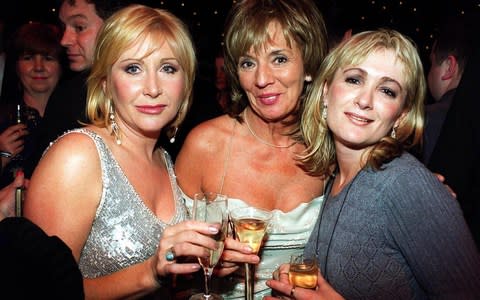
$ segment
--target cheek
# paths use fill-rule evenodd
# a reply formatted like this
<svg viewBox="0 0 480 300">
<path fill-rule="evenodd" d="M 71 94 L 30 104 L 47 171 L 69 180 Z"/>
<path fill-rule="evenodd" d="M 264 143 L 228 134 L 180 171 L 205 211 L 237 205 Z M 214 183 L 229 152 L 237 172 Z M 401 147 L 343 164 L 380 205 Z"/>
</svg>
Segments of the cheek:
<svg viewBox="0 0 480 300">
<path fill-rule="evenodd" d="M 246 91 L 248 91 L 252 81 L 253 75 L 249 73 L 245 72 L 238 72 L 237 74 L 241 88 L 245 90 Z"/>
<path fill-rule="evenodd" d="M 186 84 L 184 80 L 177 80 L 179 81 L 174 81 L 167 85 L 169 94 L 171 99 L 176 103 L 177 108 L 178 108 L 185 98 L 185 90 Z"/>
<path fill-rule="evenodd" d="M 27 74 L 32 67 L 34 65 L 26 62 L 25 62 L 19 62 L 16 69 L 17 73 L 20 76 L 18 77 L 25 76 L 26 72 Z"/>
<path fill-rule="evenodd" d="M 344 102 L 349 100 L 354 99 L 353 93 L 352 92 L 348 92 L 340 86 L 335 84 L 332 84 L 328 90 L 327 90 L 325 98 L 328 106 L 333 108 L 340 105 Z"/>
<path fill-rule="evenodd" d="M 140 88 L 140 92 L 141 90 L 141 84 L 138 83 L 133 80 L 128 80 L 125 78 L 113 76 L 112 77 L 111 83 L 112 87 L 110 90 L 112 94 L 112 97 L 116 99 L 121 102 L 127 100 L 131 98 L 131 95 L 135 94 Z"/>
<path fill-rule="evenodd" d="M 384 120 L 386 122 L 390 125 L 391 124 L 395 123 L 396 121 L 400 116 L 402 112 L 402 106 L 397 104 L 398 103 L 388 103 L 386 104 L 381 106 L 376 109 L 381 113 Z"/>
<path fill-rule="evenodd" d="M 54 63 L 50 65 L 47 65 L 47 69 L 52 76 L 53 78 L 58 80 L 61 75 L 61 69 L 59 64 L 58 63 Z"/>
</svg>

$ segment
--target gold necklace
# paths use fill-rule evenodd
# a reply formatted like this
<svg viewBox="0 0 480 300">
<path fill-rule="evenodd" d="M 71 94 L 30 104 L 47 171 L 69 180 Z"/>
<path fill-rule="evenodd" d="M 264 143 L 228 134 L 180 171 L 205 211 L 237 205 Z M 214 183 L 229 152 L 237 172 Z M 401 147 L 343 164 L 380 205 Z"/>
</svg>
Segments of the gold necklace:
<svg viewBox="0 0 480 300">
<path fill-rule="evenodd" d="M 272 144 L 264 140 L 255 134 L 255 133 L 250 126 L 247 116 L 247 110 L 244 111 L 244 116 L 245 124 L 246 124 L 249 131 L 256 139 L 262 143 L 271 147 L 278 148 L 288 148 L 297 143 L 295 142 L 291 143 L 293 144 L 287 145 L 278 145 Z"/>
</svg>

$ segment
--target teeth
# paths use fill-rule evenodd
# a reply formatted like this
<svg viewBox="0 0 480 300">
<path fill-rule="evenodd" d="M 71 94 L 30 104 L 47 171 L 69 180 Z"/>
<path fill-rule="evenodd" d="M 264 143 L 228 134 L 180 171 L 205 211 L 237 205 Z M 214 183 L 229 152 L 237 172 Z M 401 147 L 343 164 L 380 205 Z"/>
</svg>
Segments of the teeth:
<svg viewBox="0 0 480 300">
<path fill-rule="evenodd" d="M 368 122 L 368 119 L 366 119 L 354 116 L 350 116 L 354 119 L 362 122 Z"/>
</svg>

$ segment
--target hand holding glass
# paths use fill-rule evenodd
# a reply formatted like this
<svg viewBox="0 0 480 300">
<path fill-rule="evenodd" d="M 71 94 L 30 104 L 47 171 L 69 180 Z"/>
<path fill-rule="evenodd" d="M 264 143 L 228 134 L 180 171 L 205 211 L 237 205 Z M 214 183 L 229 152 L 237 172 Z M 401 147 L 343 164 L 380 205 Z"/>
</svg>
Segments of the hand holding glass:
<svg viewBox="0 0 480 300">
<path fill-rule="evenodd" d="M 315 289 L 317 285 L 318 268 L 316 260 L 313 258 L 305 258 L 302 253 L 299 255 L 293 255 L 291 256 L 289 272 L 289 278 L 290 284 L 294 285 L 294 287 L 299 287 L 311 289 Z"/>
<path fill-rule="evenodd" d="M 268 227 L 272 214 L 273 213 L 252 207 L 245 207 L 232 210 L 231 215 L 234 224 L 236 237 L 240 242 L 249 244 L 255 255 L 259 252 L 263 239 Z M 253 276 L 252 272 L 250 271 L 251 267 L 247 262 L 245 265 L 245 288 L 246 294 L 245 296 L 247 300 L 253 300 L 254 287 Z"/>
<path fill-rule="evenodd" d="M 204 293 L 194 295 L 189 299 L 194 300 L 200 300 L 207 299 L 211 300 L 224 299 L 220 296 L 212 293 L 210 293 L 210 281 L 213 270 L 222 254 L 224 246 L 224 242 L 227 232 L 228 222 L 227 199 L 225 195 L 214 193 L 198 193 L 194 195 L 193 213 L 193 219 L 218 225 L 219 231 L 215 236 L 211 236 L 216 240 L 217 245 L 217 249 L 209 249 L 209 256 L 205 257 L 198 257 L 199 264 L 203 266 L 205 280 Z"/>
</svg>

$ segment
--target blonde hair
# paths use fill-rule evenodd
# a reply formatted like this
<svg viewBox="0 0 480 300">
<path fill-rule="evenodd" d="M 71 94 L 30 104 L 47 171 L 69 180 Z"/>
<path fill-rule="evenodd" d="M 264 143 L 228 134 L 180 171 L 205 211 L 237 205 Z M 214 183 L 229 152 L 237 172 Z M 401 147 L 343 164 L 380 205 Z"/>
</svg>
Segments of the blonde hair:
<svg viewBox="0 0 480 300">
<path fill-rule="evenodd" d="M 112 108 L 111 100 L 103 89 L 103 82 L 108 80 L 112 66 L 119 58 L 123 52 L 130 48 L 136 42 L 148 38 L 158 41 L 155 45 L 160 45 L 164 41 L 169 45 L 184 71 L 186 88 L 183 102 L 175 119 L 171 121 L 167 129 L 167 136 L 171 137 L 176 129 L 183 121 L 192 101 L 193 84 L 196 70 L 196 59 L 194 46 L 189 31 L 182 21 L 166 10 L 156 9 L 141 5 L 132 5 L 118 11 L 105 21 L 98 35 L 93 64 L 88 81 L 87 104 L 87 116 L 91 123 L 100 127 L 109 127 L 109 115 Z"/>
<path fill-rule="evenodd" d="M 403 110 L 407 114 L 396 129 L 396 139 L 388 136 L 381 139 L 368 154 L 367 165 L 379 170 L 384 163 L 400 155 L 404 149 L 408 149 L 420 143 L 422 138 L 424 123 L 424 101 L 426 90 L 426 85 L 422 63 L 415 45 L 410 39 L 395 30 L 385 29 L 358 33 L 342 43 L 328 54 L 322 65 L 320 73 L 313 83 L 312 89 L 305 99 L 301 125 L 301 129 L 307 148 L 299 158 L 304 164 L 306 171 L 313 174 L 329 174 L 336 163 L 336 159 L 334 142 L 324 118 L 322 118 L 324 98 L 323 91 L 325 85 L 330 86 L 337 70 L 349 65 L 357 65 L 364 61 L 370 54 L 382 49 L 395 51 L 397 60 L 403 64 L 404 70 L 406 95 Z"/>
</svg>

